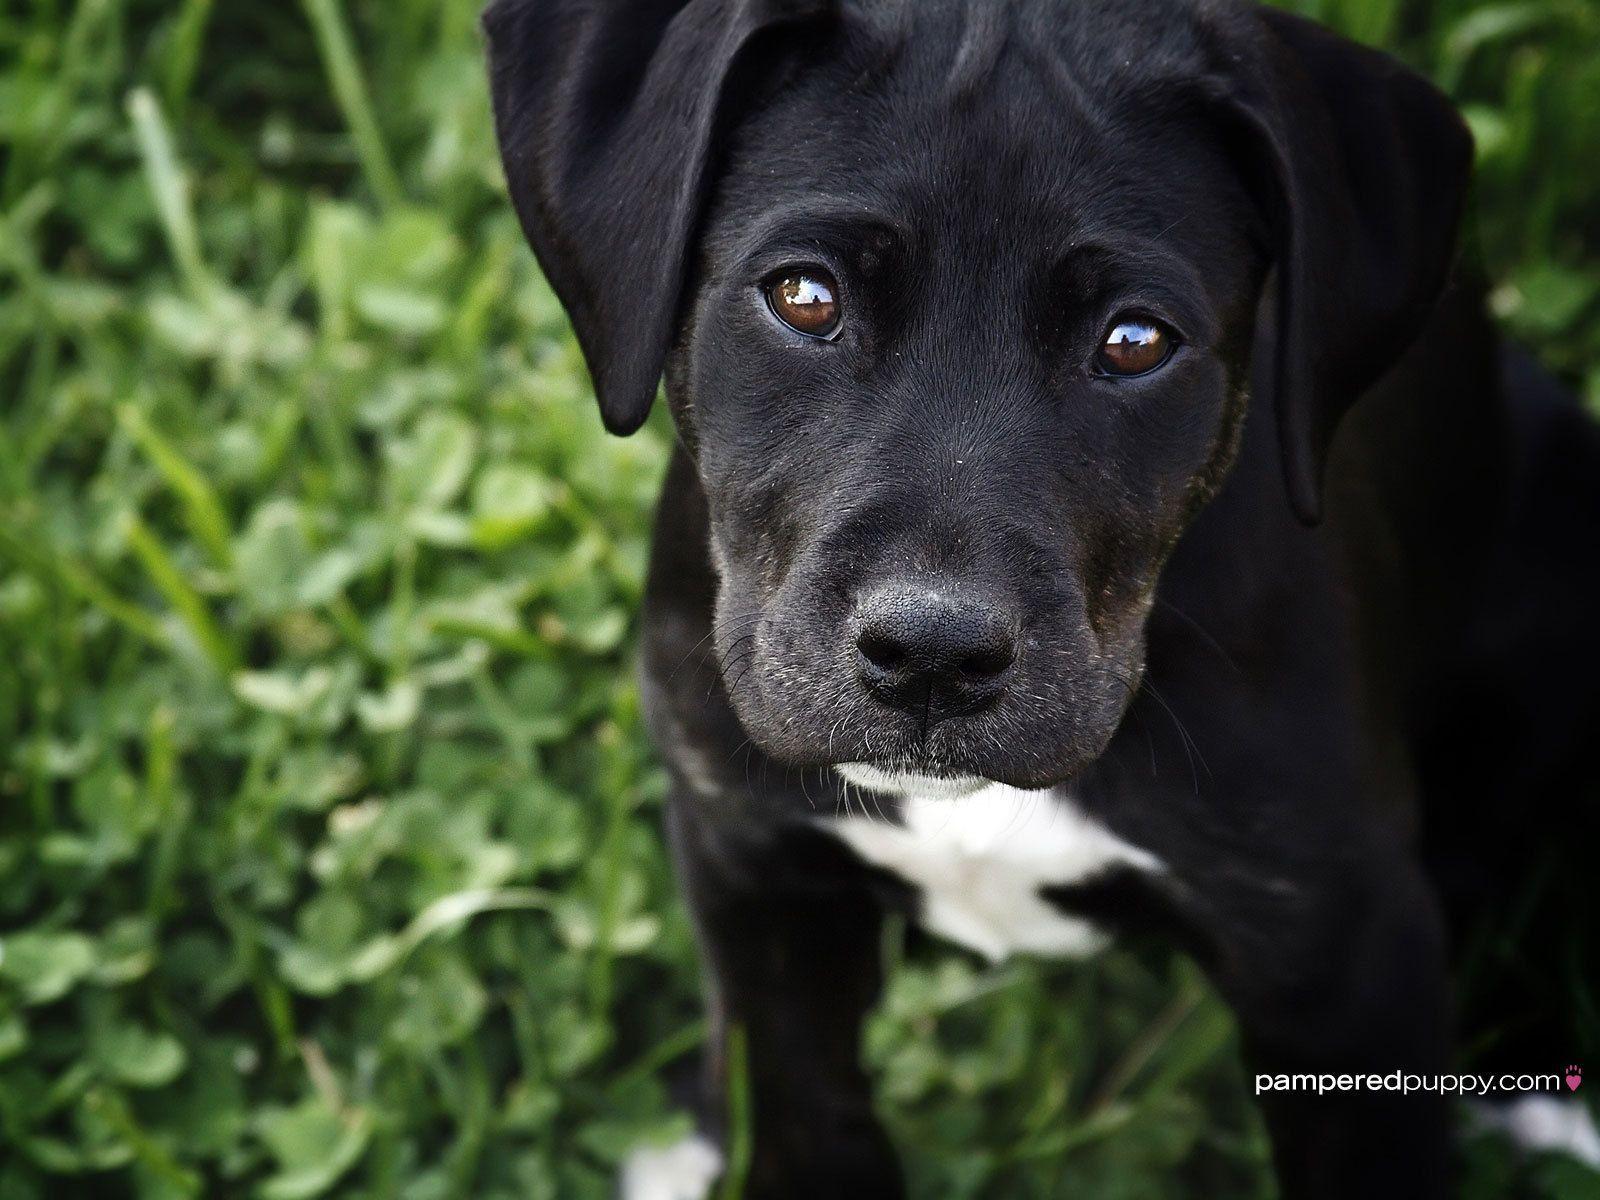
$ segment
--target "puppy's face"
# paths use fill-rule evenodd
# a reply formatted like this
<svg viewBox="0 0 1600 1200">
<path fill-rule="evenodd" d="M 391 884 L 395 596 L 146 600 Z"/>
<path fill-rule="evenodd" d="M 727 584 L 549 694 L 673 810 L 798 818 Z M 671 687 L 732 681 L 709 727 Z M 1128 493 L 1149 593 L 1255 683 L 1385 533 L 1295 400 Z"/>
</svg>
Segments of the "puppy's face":
<svg viewBox="0 0 1600 1200">
<path fill-rule="evenodd" d="M 736 713 L 758 746 L 792 765 L 863 764 L 875 770 L 1045 785 L 1071 776 L 1104 749 L 1141 679 L 1144 624 L 1164 558 L 1227 473 L 1239 435 L 1253 314 L 1269 256 L 1263 223 L 1215 126 L 1171 111 L 1121 78 L 1094 95 L 1060 71 L 1059 55 L 1017 43 L 972 47 L 933 28 L 888 50 L 836 45 L 772 83 L 729 139 L 703 228 L 682 331 L 669 361 L 668 393 L 708 498 L 718 590 L 715 643 Z M 1099 36 L 1080 53 L 1127 42 L 1101 19 Z"/>
<path fill-rule="evenodd" d="M 496 122 L 512 202 L 583 346 L 607 428 L 628 434 L 644 421 L 662 374 L 710 507 L 712 556 L 720 578 L 715 643 L 733 705 L 755 743 L 792 765 L 853 764 L 857 780 L 883 770 L 1041 786 L 1070 776 L 1103 749 L 1140 680 L 1144 623 L 1163 560 L 1228 471 L 1240 430 L 1253 312 L 1268 263 L 1276 270 L 1276 352 L 1267 364 L 1288 502 L 1303 520 L 1317 520 L 1324 457 L 1341 414 L 1420 331 L 1447 272 L 1471 160 L 1470 138 L 1445 96 L 1394 62 L 1279 10 L 1210 0 L 1007 0 L 495 0 L 485 17 Z"/>
</svg>

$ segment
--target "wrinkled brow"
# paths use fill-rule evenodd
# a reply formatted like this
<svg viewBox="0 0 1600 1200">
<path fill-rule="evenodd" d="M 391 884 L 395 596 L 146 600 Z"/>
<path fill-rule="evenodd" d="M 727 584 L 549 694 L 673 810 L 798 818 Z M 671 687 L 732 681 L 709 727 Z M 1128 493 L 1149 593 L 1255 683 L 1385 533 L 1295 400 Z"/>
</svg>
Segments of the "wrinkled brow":
<svg viewBox="0 0 1600 1200">
<path fill-rule="evenodd" d="M 735 258 L 742 261 L 784 251 L 802 251 L 809 248 L 859 248 L 880 244 L 884 246 L 911 244 L 915 239 L 915 231 L 902 220 L 864 206 L 860 201 L 836 196 L 825 196 L 778 206 L 765 212 L 736 235 L 725 247 Z"/>
</svg>

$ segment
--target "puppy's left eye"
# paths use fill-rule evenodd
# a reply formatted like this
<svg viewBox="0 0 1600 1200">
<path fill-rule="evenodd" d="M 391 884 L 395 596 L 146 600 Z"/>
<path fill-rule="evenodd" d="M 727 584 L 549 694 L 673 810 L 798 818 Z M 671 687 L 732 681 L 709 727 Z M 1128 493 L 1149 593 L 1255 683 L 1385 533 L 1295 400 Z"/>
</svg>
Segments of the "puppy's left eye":
<svg viewBox="0 0 1600 1200">
<path fill-rule="evenodd" d="M 823 339 L 830 338 L 839 328 L 842 315 L 837 296 L 837 286 L 831 275 L 819 268 L 795 268 L 786 270 L 767 284 L 766 293 L 769 306 L 775 316 L 796 332 Z"/>
<path fill-rule="evenodd" d="M 1095 366 L 1100 373 L 1111 376 L 1127 377 L 1146 374 L 1163 365 L 1170 356 L 1177 342 L 1176 335 L 1154 319 L 1132 316 L 1124 316 L 1116 319 L 1107 331 L 1096 355 Z"/>
</svg>

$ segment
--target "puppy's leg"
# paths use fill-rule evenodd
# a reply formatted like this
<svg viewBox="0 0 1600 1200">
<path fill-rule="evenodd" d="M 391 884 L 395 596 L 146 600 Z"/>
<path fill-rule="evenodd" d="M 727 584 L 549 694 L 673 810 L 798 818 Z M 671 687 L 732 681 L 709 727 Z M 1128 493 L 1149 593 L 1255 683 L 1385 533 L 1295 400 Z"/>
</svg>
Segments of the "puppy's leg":
<svg viewBox="0 0 1600 1200">
<path fill-rule="evenodd" d="M 708 1121 L 729 1147 L 739 1140 L 728 1090 L 739 1063 L 730 1059 L 729 1049 L 742 1037 L 744 1081 L 747 1087 L 750 1156 L 744 1194 L 747 1200 L 836 1196 L 890 1200 L 904 1193 L 898 1162 L 873 1112 L 870 1082 L 860 1063 L 860 1024 L 879 992 L 881 907 L 862 871 L 833 839 L 805 828 L 762 830 L 721 828 L 695 811 L 695 799 L 675 800 L 668 823 L 681 884 L 692 910 L 706 971 L 712 1033 L 706 1073 Z"/>
<path fill-rule="evenodd" d="M 1233 936 L 1223 940 L 1215 974 L 1240 1017 L 1250 1072 L 1271 1136 L 1285 1200 L 1449 1196 L 1449 1099 L 1436 1090 L 1405 1093 L 1373 1087 L 1373 1078 L 1435 1077 L 1448 1068 L 1448 1027 L 1443 938 L 1438 905 L 1419 867 L 1401 852 L 1375 852 L 1319 869 L 1319 878 L 1238 916 Z"/>
</svg>

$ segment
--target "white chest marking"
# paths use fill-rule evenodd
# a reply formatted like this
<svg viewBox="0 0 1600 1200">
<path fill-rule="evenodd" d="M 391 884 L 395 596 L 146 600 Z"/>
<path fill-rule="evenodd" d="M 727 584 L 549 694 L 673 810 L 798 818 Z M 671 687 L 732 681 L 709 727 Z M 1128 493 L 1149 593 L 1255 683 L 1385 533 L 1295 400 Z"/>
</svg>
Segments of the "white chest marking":
<svg viewBox="0 0 1600 1200">
<path fill-rule="evenodd" d="M 964 794 L 944 781 L 927 781 L 935 795 L 919 794 L 915 778 L 897 777 L 892 786 L 897 795 L 868 795 L 852 801 L 852 815 L 824 821 L 824 826 L 851 846 L 860 857 L 916 885 L 922 893 L 921 922 L 927 929 L 997 961 L 1015 953 L 1079 958 L 1101 950 L 1110 939 L 1090 922 L 1064 913 L 1041 896 L 1040 888 L 1081 882 L 1118 866 L 1159 873 L 1163 864 L 1149 853 L 1123 841 L 1084 813 L 1060 791 L 1027 791 L 977 780 Z M 886 777 L 848 764 L 838 773 L 881 794 Z M 897 814 L 903 825 L 877 816 L 876 803 L 889 818 Z"/>
</svg>

